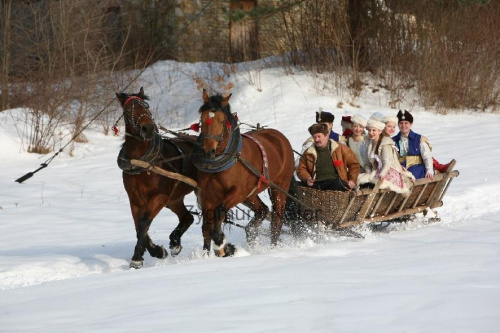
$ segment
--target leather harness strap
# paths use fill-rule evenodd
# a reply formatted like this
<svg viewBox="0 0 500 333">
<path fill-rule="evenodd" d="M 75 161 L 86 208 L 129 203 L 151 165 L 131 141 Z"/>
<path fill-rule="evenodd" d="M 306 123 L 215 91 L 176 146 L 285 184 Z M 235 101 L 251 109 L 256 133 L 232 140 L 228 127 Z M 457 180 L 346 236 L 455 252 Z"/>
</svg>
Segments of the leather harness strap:
<svg viewBox="0 0 500 333">
<path fill-rule="evenodd" d="M 242 136 L 246 137 L 252 140 L 257 144 L 261 151 L 263 159 L 263 171 L 260 175 L 257 186 L 257 189 L 260 190 L 261 184 L 264 183 L 269 186 L 269 182 L 268 161 L 267 154 L 265 150 L 265 149 L 259 141 L 255 138 L 254 137 L 247 134 L 242 134 Z"/>
</svg>

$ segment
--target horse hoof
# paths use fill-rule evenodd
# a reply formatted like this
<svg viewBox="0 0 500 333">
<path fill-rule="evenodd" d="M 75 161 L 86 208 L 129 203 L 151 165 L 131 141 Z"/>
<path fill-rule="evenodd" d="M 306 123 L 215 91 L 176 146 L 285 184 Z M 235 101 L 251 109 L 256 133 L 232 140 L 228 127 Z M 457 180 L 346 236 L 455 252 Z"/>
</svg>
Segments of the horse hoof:
<svg viewBox="0 0 500 333">
<path fill-rule="evenodd" d="M 163 254 L 160 259 L 164 259 L 168 257 L 168 251 L 162 246 L 160 246 L 163 253 Z"/>
<path fill-rule="evenodd" d="M 236 251 L 236 249 L 234 245 L 229 243 L 225 248 L 225 255 L 222 257 L 230 257 L 234 255 Z"/>
<path fill-rule="evenodd" d="M 236 251 L 236 250 L 235 246 L 229 243 L 227 245 L 218 249 L 214 249 L 214 252 L 216 256 L 221 257 L 230 257 L 234 255 Z"/>
<path fill-rule="evenodd" d="M 140 269 L 143 265 L 143 261 L 136 261 L 132 260 L 129 266 L 129 267 L 133 269 Z"/>
<path fill-rule="evenodd" d="M 178 245 L 170 248 L 171 252 L 171 256 L 174 257 L 178 255 L 182 250 L 183 247 L 180 245 Z"/>
</svg>

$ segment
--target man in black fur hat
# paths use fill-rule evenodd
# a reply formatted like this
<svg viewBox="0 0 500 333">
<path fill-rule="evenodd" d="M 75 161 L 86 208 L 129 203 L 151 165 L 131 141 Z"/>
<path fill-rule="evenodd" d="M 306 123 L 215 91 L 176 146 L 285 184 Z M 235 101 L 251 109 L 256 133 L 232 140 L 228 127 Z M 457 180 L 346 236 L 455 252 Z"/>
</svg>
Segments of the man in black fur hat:
<svg viewBox="0 0 500 333">
<path fill-rule="evenodd" d="M 399 162 L 418 179 L 423 178 L 428 178 L 432 179 L 434 175 L 432 151 L 431 153 L 432 148 L 427 138 L 411 130 L 413 122 L 413 117 L 410 112 L 400 109 L 397 115 L 398 120 L 398 124 L 400 131 L 393 139 L 399 151 Z"/>
<path fill-rule="evenodd" d="M 342 137 L 337 133 L 332 130 L 333 126 L 333 123 L 335 118 L 333 114 L 329 112 L 323 111 L 322 112 L 320 107 L 320 111 L 316 113 L 316 123 L 320 124 L 323 123 L 327 125 L 328 126 L 329 134 L 329 138 L 332 139 L 336 142 L 340 142 Z"/>
<path fill-rule="evenodd" d="M 316 113 L 316 124 L 326 124 L 328 128 L 329 135 L 329 139 L 333 140 L 340 143 L 340 142 L 345 143 L 346 139 L 342 136 L 332 130 L 333 126 L 334 118 L 335 118 L 333 114 L 329 112 L 324 111 L 323 112 L 321 106 Z M 302 145 L 301 154 L 303 154 L 308 148 L 312 146 L 314 142 L 311 135 Z M 299 163 L 300 156 L 298 156 L 295 161 L 295 166 L 297 167 Z"/>
</svg>

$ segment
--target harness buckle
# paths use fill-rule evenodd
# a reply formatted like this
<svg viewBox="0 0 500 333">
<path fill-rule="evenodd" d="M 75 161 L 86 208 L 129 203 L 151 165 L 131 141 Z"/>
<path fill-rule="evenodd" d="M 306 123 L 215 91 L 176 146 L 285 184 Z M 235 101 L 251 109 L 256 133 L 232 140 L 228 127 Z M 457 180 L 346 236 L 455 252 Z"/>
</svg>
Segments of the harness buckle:
<svg viewBox="0 0 500 333">
<path fill-rule="evenodd" d="M 261 187 L 262 182 L 263 183 L 267 185 L 269 185 L 269 179 L 265 176 L 266 175 L 262 173 L 259 178 L 257 187 L 259 191 Z"/>
</svg>

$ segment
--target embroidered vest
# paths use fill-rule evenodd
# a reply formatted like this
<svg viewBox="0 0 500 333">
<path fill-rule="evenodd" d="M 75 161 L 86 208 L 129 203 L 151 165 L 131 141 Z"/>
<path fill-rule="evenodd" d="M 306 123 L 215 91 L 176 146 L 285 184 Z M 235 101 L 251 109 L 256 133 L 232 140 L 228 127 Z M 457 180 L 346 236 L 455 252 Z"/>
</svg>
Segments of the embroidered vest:
<svg viewBox="0 0 500 333">
<path fill-rule="evenodd" d="M 408 150 L 407 154 L 403 156 L 399 153 L 399 161 L 401 164 L 403 166 L 414 175 L 416 179 L 425 178 L 426 171 L 421 155 L 420 147 L 421 139 L 421 135 L 414 132 L 410 130 L 408 137 Z M 393 139 L 399 151 L 400 152 L 402 151 L 401 133 L 398 133 Z"/>
</svg>

